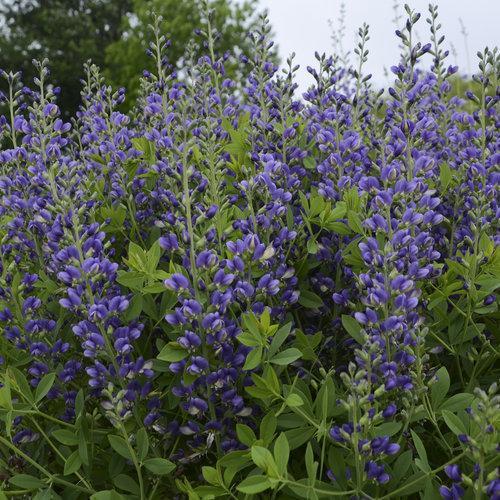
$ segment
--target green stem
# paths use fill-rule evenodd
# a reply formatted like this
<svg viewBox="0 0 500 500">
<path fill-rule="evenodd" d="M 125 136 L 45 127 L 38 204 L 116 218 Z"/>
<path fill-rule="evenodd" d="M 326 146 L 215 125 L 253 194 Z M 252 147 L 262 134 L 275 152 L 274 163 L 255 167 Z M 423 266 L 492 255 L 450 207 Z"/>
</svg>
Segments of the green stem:
<svg viewBox="0 0 500 500">
<path fill-rule="evenodd" d="M 141 500 L 145 499 L 144 487 L 144 483 L 140 464 L 134 449 L 133 448 L 130 443 L 128 434 L 123 424 L 124 423 L 120 423 L 120 427 L 119 428 L 125 441 L 130 454 L 132 458 L 132 461 L 136 470 L 138 481 L 139 481 L 140 495 Z"/>
<path fill-rule="evenodd" d="M 95 491 L 91 489 L 74 484 L 58 477 L 52 474 L 42 466 L 35 461 L 33 459 L 7 440 L 4 437 L 0 436 L 0 442 L 6 446 L 14 452 L 14 453 L 22 458 L 31 465 L 38 470 L 44 475 L 52 482 L 60 484 L 67 487 L 72 488 L 85 493 L 92 495 Z"/>
<path fill-rule="evenodd" d="M 483 494 L 484 472 L 485 469 L 484 464 L 484 455 L 482 449 L 480 453 L 479 464 L 479 476 L 476 483 L 476 487 L 474 496 L 475 500 L 480 500 L 483 498 Z"/>
<path fill-rule="evenodd" d="M 66 458 L 58 449 L 47 435 L 40 426 L 34 418 L 31 418 L 32 422 L 56 454 L 66 463 Z M 78 477 L 81 482 L 90 490 L 92 487 L 81 475 L 77 470 L 74 474 Z"/>
<path fill-rule="evenodd" d="M 190 245 L 189 257 L 190 263 L 190 268 L 195 296 L 198 302 L 202 303 L 199 294 L 197 269 L 195 259 L 195 252 L 194 229 L 192 219 L 191 194 L 189 187 L 189 179 L 187 138 L 187 134 L 185 134 L 182 163 L 182 171 L 183 193 L 185 209 L 186 224 L 187 226 Z M 211 388 L 208 382 L 206 384 L 208 405 L 211 418 L 214 421 L 216 417 L 215 409 L 211 397 Z M 206 342 L 203 342 L 202 347 L 203 356 L 208 360 L 208 347 Z M 217 433 L 215 439 L 218 453 L 220 454 L 220 439 Z"/>
<path fill-rule="evenodd" d="M 379 497 L 379 500 L 385 500 L 390 498 L 397 497 L 401 492 L 418 483 L 422 480 L 422 476 L 419 477 L 412 481 L 406 483 L 402 486 L 391 492 L 386 495 Z M 460 460 L 466 453 L 465 451 L 459 455 L 446 463 L 435 469 L 424 473 L 426 477 L 431 477 L 437 473 L 443 470 L 448 466 Z"/>
<path fill-rule="evenodd" d="M 443 448 L 451 454 L 453 450 L 443 435 L 441 431 L 431 404 L 427 393 L 424 393 L 424 399 L 423 397 L 424 406 L 429 417 L 429 418 L 436 429 L 441 439 Z"/>
<path fill-rule="evenodd" d="M 9 85 L 9 104 L 11 123 L 11 135 L 13 147 L 14 149 L 17 148 L 17 142 L 15 129 L 14 110 L 13 85 L 11 82 Z"/>
<path fill-rule="evenodd" d="M 27 495 L 27 494 L 31 493 L 31 490 L 14 490 L 6 491 L 8 490 L 3 490 L 2 492 L 5 496 L 10 497 L 14 497 Z"/>
<path fill-rule="evenodd" d="M 356 490 L 358 493 L 361 492 L 362 484 L 362 458 L 360 455 L 358 447 L 358 438 L 359 438 L 357 430 L 358 422 L 358 409 L 357 398 L 358 397 L 354 396 L 355 406 L 354 404 L 353 419 L 353 426 L 354 430 L 353 435 L 353 449 L 355 457 L 356 477 Z"/>
<path fill-rule="evenodd" d="M 326 417 L 328 406 L 328 391 L 325 390 L 325 396 L 323 400 L 323 419 L 322 424 L 324 433 L 322 439 L 322 445 L 320 463 L 319 475 L 319 479 L 322 480 L 323 471 L 325 454 L 326 448 L 326 444 L 327 432 L 325 432 L 326 428 Z"/>
<path fill-rule="evenodd" d="M 300 483 L 292 480 L 282 479 L 282 483 L 293 485 L 294 487 L 301 488 L 309 490 L 313 490 L 314 492 L 332 497 L 335 496 L 342 496 L 346 497 L 357 492 L 356 490 L 340 491 L 323 490 L 323 489 Z"/>
</svg>

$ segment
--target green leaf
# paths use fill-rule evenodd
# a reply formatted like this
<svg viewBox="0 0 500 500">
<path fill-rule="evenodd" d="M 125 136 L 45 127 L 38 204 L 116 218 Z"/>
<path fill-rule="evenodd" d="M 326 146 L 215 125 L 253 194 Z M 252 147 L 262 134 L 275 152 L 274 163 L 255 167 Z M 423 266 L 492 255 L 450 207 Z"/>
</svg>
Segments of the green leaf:
<svg viewBox="0 0 500 500">
<path fill-rule="evenodd" d="M 39 490 L 33 498 L 33 500 L 62 500 L 62 499 L 55 491 L 50 488 L 44 488 L 46 489 Z M 4 493 L 0 492 L 0 500 L 4 500 L 3 494 Z M 8 498 L 5 495 L 5 500 Z"/>
<path fill-rule="evenodd" d="M 155 282 L 149 284 L 145 286 L 141 290 L 143 294 L 159 294 L 164 292 L 165 291 L 165 287 L 163 283 L 164 282 Z"/>
<path fill-rule="evenodd" d="M 496 290 L 498 288 L 500 288 L 500 276 L 496 277 L 489 275 L 487 275 L 482 277 L 475 280 L 475 283 L 480 286 L 482 292 L 489 294 Z"/>
<path fill-rule="evenodd" d="M 326 210 L 325 215 L 327 215 L 329 221 L 331 221 L 336 220 L 345 216 L 347 212 L 347 206 L 345 202 L 344 201 L 340 201 L 336 203 L 336 205 L 330 211 Z"/>
<path fill-rule="evenodd" d="M 292 323 L 290 322 L 278 329 L 274 335 L 268 352 L 270 357 L 273 357 L 285 341 L 289 335 L 292 327 Z"/>
<path fill-rule="evenodd" d="M 262 388 L 254 386 L 247 386 L 249 387 L 245 387 L 245 391 L 249 394 L 254 398 L 261 399 L 266 399 L 272 396 L 273 396 L 272 392 L 267 389 Z"/>
<path fill-rule="evenodd" d="M 132 298 L 127 309 L 124 314 L 124 319 L 127 321 L 131 321 L 137 318 L 141 313 L 143 308 L 144 300 L 141 294 L 135 293 Z"/>
<path fill-rule="evenodd" d="M 377 436 L 392 436 L 396 434 L 401 428 L 403 424 L 400 422 L 387 422 L 373 428 L 376 437 Z"/>
<path fill-rule="evenodd" d="M 262 475 L 255 475 L 248 477 L 244 480 L 237 486 L 237 490 L 245 494 L 255 494 L 263 492 L 271 487 L 271 483 L 267 477 Z"/>
<path fill-rule="evenodd" d="M 297 394 L 292 393 L 287 396 L 285 402 L 290 408 L 299 407 L 305 404 L 301 397 Z"/>
<path fill-rule="evenodd" d="M 12 397 L 10 387 L 10 383 L 9 378 L 6 377 L 2 383 L 0 389 L 0 408 L 9 409 L 11 410 L 13 408 L 12 403 Z"/>
<path fill-rule="evenodd" d="M 158 239 L 151 247 L 147 253 L 147 273 L 152 274 L 155 272 L 163 252 L 159 244 Z"/>
<path fill-rule="evenodd" d="M 113 478 L 113 484 L 117 487 L 125 491 L 138 495 L 140 492 L 140 488 L 137 482 L 131 477 L 125 474 L 120 474 Z"/>
<path fill-rule="evenodd" d="M 144 158 L 150 165 L 154 163 L 156 158 L 155 155 L 156 148 L 154 143 L 145 137 L 140 137 L 138 138 L 133 138 L 132 143 L 134 148 L 143 153 Z"/>
<path fill-rule="evenodd" d="M 234 451 L 222 456 L 217 462 L 217 466 L 218 465 L 225 468 L 231 468 L 240 470 L 247 466 L 247 465 L 251 464 L 251 461 L 246 450 L 240 450 L 238 451 Z"/>
<path fill-rule="evenodd" d="M 328 222 L 325 224 L 325 228 L 340 235 L 347 235 L 351 234 L 351 231 L 349 227 L 345 223 L 341 222 Z"/>
<path fill-rule="evenodd" d="M 120 494 L 114 490 L 103 490 L 93 494 L 90 498 L 90 500 L 124 500 L 124 497 Z"/>
<path fill-rule="evenodd" d="M 318 392 L 316 399 L 314 403 L 315 413 L 321 420 L 326 421 L 330 417 L 334 415 L 336 408 L 335 400 L 336 401 L 335 387 L 331 376 L 327 375 L 324 380 Z"/>
<path fill-rule="evenodd" d="M 413 460 L 412 450 L 408 450 L 400 454 L 394 463 L 393 468 L 393 477 L 396 484 L 400 484 L 399 483 L 403 478 L 408 470 Z"/>
<path fill-rule="evenodd" d="M 277 420 L 274 414 L 271 412 L 266 414 L 262 420 L 260 424 L 260 428 L 259 429 L 260 433 L 260 437 L 266 445 L 272 442 L 277 426 Z"/>
<path fill-rule="evenodd" d="M 420 460 L 415 460 L 415 462 L 419 468 L 425 472 L 430 472 L 431 469 L 429 465 L 426 451 L 422 441 L 416 433 L 411 429 L 411 433 L 415 447 L 419 456 Z"/>
<path fill-rule="evenodd" d="M 165 290 L 162 295 L 160 306 L 160 312 L 162 316 L 168 311 L 172 309 L 176 304 L 178 302 L 178 298 L 177 296 L 173 291 L 169 290 Z"/>
<path fill-rule="evenodd" d="M 243 368 L 243 370 L 252 370 L 256 368 L 260 363 L 262 358 L 262 347 L 256 347 L 248 354 L 245 362 Z"/>
<path fill-rule="evenodd" d="M 263 332 L 269 333 L 271 324 L 270 322 L 271 320 L 269 307 L 265 307 L 260 317 L 260 321 L 259 322 L 261 326 L 260 330 Z"/>
<path fill-rule="evenodd" d="M 81 459 L 84 465 L 89 465 L 89 459 L 87 441 L 84 430 L 80 428 L 77 432 L 78 438 L 78 452 Z"/>
<path fill-rule="evenodd" d="M 313 292 L 309 290 L 301 290 L 300 292 L 299 301 L 298 299 L 299 304 L 306 308 L 315 309 L 319 308 L 323 306 L 323 300 L 318 295 Z"/>
<path fill-rule="evenodd" d="M 355 269 L 361 269 L 364 263 L 361 256 L 361 252 L 358 246 L 359 242 L 359 239 L 353 239 L 345 248 L 342 256 L 345 263 L 351 266 Z"/>
<path fill-rule="evenodd" d="M 316 359 L 315 349 L 317 348 L 321 341 L 323 336 L 321 332 L 317 332 L 313 335 L 307 334 L 309 335 L 304 334 L 301 330 L 296 330 L 296 345 L 302 353 L 302 358 L 306 360 L 312 361 Z"/>
<path fill-rule="evenodd" d="M 362 234 L 364 233 L 361 220 L 358 214 L 352 210 L 349 210 L 347 214 L 348 220 L 348 225 L 355 233 L 363 235 Z"/>
<path fill-rule="evenodd" d="M 278 437 L 275 442 L 274 447 L 274 458 L 279 472 L 281 476 L 285 476 L 289 459 L 290 449 L 286 435 L 282 432 Z"/>
<path fill-rule="evenodd" d="M 215 486 L 221 485 L 220 484 L 219 476 L 217 471 L 218 470 L 213 467 L 207 466 L 203 466 L 202 469 L 202 474 L 205 480 L 209 483 Z"/>
<path fill-rule="evenodd" d="M 315 170 L 316 168 L 316 162 L 314 158 L 310 156 L 308 156 L 303 159 L 303 164 L 306 169 L 311 170 Z"/>
<path fill-rule="evenodd" d="M 108 477 L 112 478 L 116 476 L 122 472 L 124 468 L 126 462 L 124 458 L 117 454 L 113 453 L 108 463 L 107 471 Z"/>
<path fill-rule="evenodd" d="M 52 387 L 54 383 L 56 377 L 55 373 L 49 373 L 44 376 L 40 381 L 37 386 L 35 392 L 35 402 L 39 402 L 45 397 Z"/>
<path fill-rule="evenodd" d="M 133 242 L 130 242 L 129 247 L 128 254 L 128 258 L 126 262 L 130 267 L 137 271 L 141 271 L 145 272 L 147 269 L 147 254 L 140 246 Z"/>
<path fill-rule="evenodd" d="M 308 199 L 304 193 L 300 190 L 299 191 L 299 196 L 301 203 L 301 205 L 306 215 L 309 216 L 310 210 L 310 204 Z"/>
<path fill-rule="evenodd" d="M 254 432 L 251 428 L 246 425 L 242 424 L 236 424 L 236 430 L 239 441 L 246 445 L 249 449 L 257 439 Z"/>
<path fill-rule="evenodd" d="M 285 432 L 289 445 L 291 450 L 296 449 L 303 445 L 305 443 L 309 441 L 316 432 L 316 428 L 312 427 L 304 427 L 300 428 L 295 428 Z"/>
<path fill-rule="evenodd" d="M 398 498 L 409 498 L 413 494 L 424 489 L 427 481 L 427 474 L 423 472 L 419 471 L 405 480 L 404 482 L 405 486 L 398 490 Z"/>
<path fill-rule="evenodd" d="M 280 382 L 273 367 L 269 365 L 265 365 L 264 368 L 262 377 L 268 385 L 269 389 L 276 394 L 281 392 L 281 387 Z"/>
<path fill-rule="evenodd" d="M 493 251 L 494 251 L 495 245 L 491 237 L 485 232 L 483 232 L 480 238 L 479 243 L 479 248 L 483 253 L 484 255 L 488 257 L 492 255 Z"/>
<path fill-rule="evenodd" d="M 245 329 L 251 333 L 257 338 L 261 336 L 259 324 L 259 322 L 256 317 L 254 313 L 247 313 L 242 316 L 243 322 Z"/>
<path fill-rule="evenodd" d="M 428 477 L 426 481 L 425 488 L 423 492 L 420 497 L 423 500 L 441 500 L 442 496 L 440 495 L 438 487 L 435 483 L 432 478 Z"/>
<path fill-rule="evenodd" d="M 127 288 L 137 291 L 141 291 L 143 287 L 143 284 L 146 278 L 143 272 L 135 271 L 122 271 L 118 271 L 117 282 Z"/>
<path fill-rule="evenodd" d="M 157 357 L 160 360 L 170 362 L 176 362 L 182 360 L 188 356 L 188 352 L 184 349 L 176 342 L 170 342 L 164 346 L 160 352 Z"/>
<path fill-rule="evenodd" d="M 311 238 L 312 239 L 308 239 L 307 244 L 307 249 L 308 253 L 313 255 L 317 254 L 318 250 L 318 244 L 315 240 Z"/>
<path fill-rule="evenodd" d="M 442 413 L 443 418 L 449 429 L 456 435 L 463 434 L 467 434 L 466 428 L 463 423 L 458 416 L 454 414 L 447 410 L 443 410 Z"/>
<path fill-rule="evenodd" d="M 275 355 L 270 361 L 271 363 L 279 365 L 287 365 L 295 361 L 300 358 L 302 354 L 300 350 L 296 348 L 289 348 Z"/>
<path fill-rule="evenodd" d="M 268 449 L 261 446 L 252 446 L 251 451 L 251 456 L 252 460 L 258 467 L 266 472 L 270 476 L 275 478 L 279 477 L 277 466 L 271 453 Z"/>
<path fill-rule="evenodd" d="M 227 496 L 227 493 L 225 489 L 221 487 L 206 485 L 202 485 L 193 489 L 194 493 L 199 496 L 194 497 L 194 495 L 190 498 L 197 499 L 210 500 L 222 496 Z"/>
<path fill-rule="evenodd" d="M 318 463 L 314 461 L 314 456 L 312 448 L 311 442 L 308 442 L 306 449 L 305 458 L 305 463 L 308 476 L 310 481 L 315 481 L 317 473 Z"/>
<path fill-rule="evenodd" d="M 467 408 L 471 404 L 474 397 L 472 394 L 464 393 L 460 393 L 452 396 L 443 402 L 439 408 L 440 411 L 447 410 L 453 412 L 459 411 Z"/>
<path fill-rule="evenodd" d="M 80 389 L 77 394 L 75 401 L 75 412 L 77 417 L 81 415 L 83 415 L 82 414 L 84 410 L 84 406 L 85 398 L 84 393 L 82 389 Z"/>
<path fill-rule="evenodd" d="M 440 177 L 441 189 L 444 190 L 448 187 L 452 179 L 452 172 L 448 164 L 443 162 L 440 166 Z"/>
<path fill-rule="evenodd" d="M 46 484 L 36 477 L 28 474 L 17 474 L 10 478 L 9 482 L 15 486 L 31 490 L 36 489 L 45 488 Z"/>
<path fill-rule="evenodd" d="M 159 320 L 157 306 L 155 300 L 152 295 L 146 293 L 143 297 L 143 311 L 152 319 L 156 321 Z"/>
<path fill-rule="evenodd" d="M 355 340 L 361 345 L 363 345 L 365 341 L 365 338 L 362 332 L 361 326 L 353 317 L 346 315 L 342 315 L 342 324 L 351 337 Z"/>
<path fill-rule="evenodd" d="M 67 446 L 74 446 L 78 445 L 78 439 L 77 435 L 73 432 L 66 429 L 59 429 L 52 432 L 52 436 L 58 441 L 63 444 Z"/>
<path fill-rule="evenodd" d="M 260 335 L 257 337 L 253 334 L 250 332 L 246 331 L 241 333 L 237 336 L 238 341 L 242 344 L 248 347 L 257 347 L 262 346 L 262 339 Z"/>
<path fill-rule="evenodd" d="M 109 223 L 105 227 L 106 233 L 118 232 L 122 230 L 126 218 L 127 212 L 126 208 L 121 205 L 117 207 L 109 207 L 103 206 L 100 210 L 100 215 L 105 221 L 109 219 Z"/>
<path fill-rule="evenodd" d="M 18 369 L 14 367 L 8 367 L 7 373 L 11 379 L 11 389 L 13 389 L 20 393 L 26 400 L 30 402 L 34 402 L 33 397 L 30 386 L 24 374 Z"/>
<path fill-rule="evenodd" d="M 173 462 L 163 458 L 153 458 L 144 461 L 143 464 L 149 471 L 156 475 L 163 475 L 168 474 L 174 470 L 175 470 L 176 466 Z"/>
<path fill-rule="evenodd" d="M 111 446 L 118 454 L 127 459 L 131 460 L 132 458 L 128 447 L 125 439 L 119 436 L 115 435 L 108 435 L 108 440 Z"/>
<path fill-rule="evenodd" d="M 76 450 L 67 458 L 64 467 L 64 475 L 69 475 L 74 473 L 78 471 L 82 464 L 78 451 Z"/>
<path fill-rule="evenodd" d="M 137 452 L 139 460 L 141 461 L 145 459 L 148 453 L 149 449 L 149 440 L 148 435 L 146 429 L 143 427 L 139 429 L 136 435 L 136 440 Z"/>
<path fill-rule="evenodd" d="M 431 385 L 431 397 L 432 403 L 434 408 L 438 408 L 444 399 L 449 390 L 450 386 L 450 378 L 447 369 L 443 366 L 436 372 L 435 376 L 437 379 L 437 381 Z"/>
</svg>

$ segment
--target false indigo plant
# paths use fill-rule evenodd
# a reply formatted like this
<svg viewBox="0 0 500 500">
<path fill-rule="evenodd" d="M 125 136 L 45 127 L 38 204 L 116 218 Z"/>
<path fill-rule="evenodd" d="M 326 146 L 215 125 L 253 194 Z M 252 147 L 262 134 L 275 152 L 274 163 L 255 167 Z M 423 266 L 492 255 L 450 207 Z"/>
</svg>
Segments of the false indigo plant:
<svg viewBox="0 0 500 500">
<path fill-rule="evenodd" d="M 294 79 L 297 68 L 292 54 L 282 71 L 275 63 L 267 18 L 251 37 L 252 52 L 237 56 L 247 80 L 229 79 L 224 66 L 237 62 L 234 54 L 215 52 L 218 33 L 207 2 L 205 19 L 187 47 L 182 69 L 169 64 L 170 41 L 162 33 L 162 18 L 153 19 L 149 52 L 156 70 L 143 72 L 140 94 L 130 114 L 121 112 L 126 90 L 110 88 L 91 61 L 84 67 L 80 110 L 68 123 L 61 118 L 47 60 L 34 63 L 40 73 L 30 88 L 19 73 L 2 72 L 8 91 L 0 96 L 5 114 L 0 117 L 0 496 L 37 499 L 288 498 L 500 498 L 498 360 L 499 215 L 498 49 L 479 52 L 479 70 L 465 95 L 451 93 L 458 68 L 449 64 L 436 6 L 429 6 L 430 43 L 414 42 L 419 15 L 406 6 L 407 20 L 397 33 L 402 55 L 391 70 L 395 80 L 386 93 L 375 91 L 363 67 L 368 57 L 369 27 L 361 27 L 352 67 L 347 57 L 315 53 L 317 67 L 307 67 L 314 82 L 301 96 Z"/>
</svg>

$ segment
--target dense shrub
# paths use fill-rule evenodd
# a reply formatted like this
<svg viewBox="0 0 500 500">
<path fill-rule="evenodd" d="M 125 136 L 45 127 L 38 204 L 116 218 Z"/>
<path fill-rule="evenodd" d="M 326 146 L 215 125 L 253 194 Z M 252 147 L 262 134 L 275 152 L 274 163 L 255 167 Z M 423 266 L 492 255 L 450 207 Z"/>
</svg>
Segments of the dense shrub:
<svg viewBox="0 0 500 500">
<path fill-rule="evenodd" d="M 168 44 L 155 25 L 151 47 L 156 73 L 145 72 L 137 105 L 129 116 L 118 111 L 125 95 L 108 87 L 93 64 L 86 68 L 81 108 L 72 123 L 61 121 L 46 62 L 37 63 L 40 75 L 32 89 L 21 87 L 18 74 L 4 74 L 12 91 L 4 97 L 10 111 L 1 119 L 0 242 L 0 315 L 1 335 L 0 442 L 1 496 L 42 499 L 61 498 L 361 498 L 499 498 L 498 453 L 500 402 L 497 394 L 499 313 L 496 291 L 500 283 L 499 217 L 498 52 L 487 49 L 479 54 L 478 93 L 451 97 L 449 79 L 458 69 L 447 64 L 435 8 L 429 8 L 430 44 L 415 43 L 414 27 L 420 16 L 409 10 L 405 27 L 397 33 L 403 49 L 388 96 L 373 91 L 362 67 L 367 57 L 368 28 L 361 28 L 356 69 L 339 66 L 337 58 L 316 54 L 316 68 L 308 68 L 315 82 L 302 97 L 297 94 L 293 57 L 282 72 L 267 58 L 272 45 L 266 21 L 253 37 L 253 52 L 239 59 L 250 76 L 243 84 L 225 77 L 224 57 L 213 53 L 215 32 L 208 17 L 200 38 L 207 55 L 194 61 L 195 45 L 187 47 L 186 66 L 176 74 L 167 63 Z"/>
</svg>

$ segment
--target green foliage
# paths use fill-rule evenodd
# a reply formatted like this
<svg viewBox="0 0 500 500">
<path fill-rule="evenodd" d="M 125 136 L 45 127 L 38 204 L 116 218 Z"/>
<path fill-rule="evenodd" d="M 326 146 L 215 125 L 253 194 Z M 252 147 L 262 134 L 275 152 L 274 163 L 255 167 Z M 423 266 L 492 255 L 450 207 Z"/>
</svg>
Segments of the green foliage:
<svg viewBox="0 0 500 500">
<path fill-rule="evenodd" d="M 51 61 L 52 80 L 55 85 L 60 86 L 62 90 L 59 102 L 62 110 L 69 114 L 74 112 L 80 102 L 80 81 L 84 62 L 90 59 L 101 67 L 104 63 L 104 53 L 107 46 L 121 37 L 123 16 L 131 9 L 131 0 L 87 0 L 83 3 L 79 0 L 52 0 L 48 1 L 34 0 L 15 0 L 11 2 L 2 2 L 0 9 L 0 68 L 9 71 L 23 71 L 23 81 L 30 86 L 37 72 L 31 63 L 33 59 L 47 58 Z"/>
</svg>

